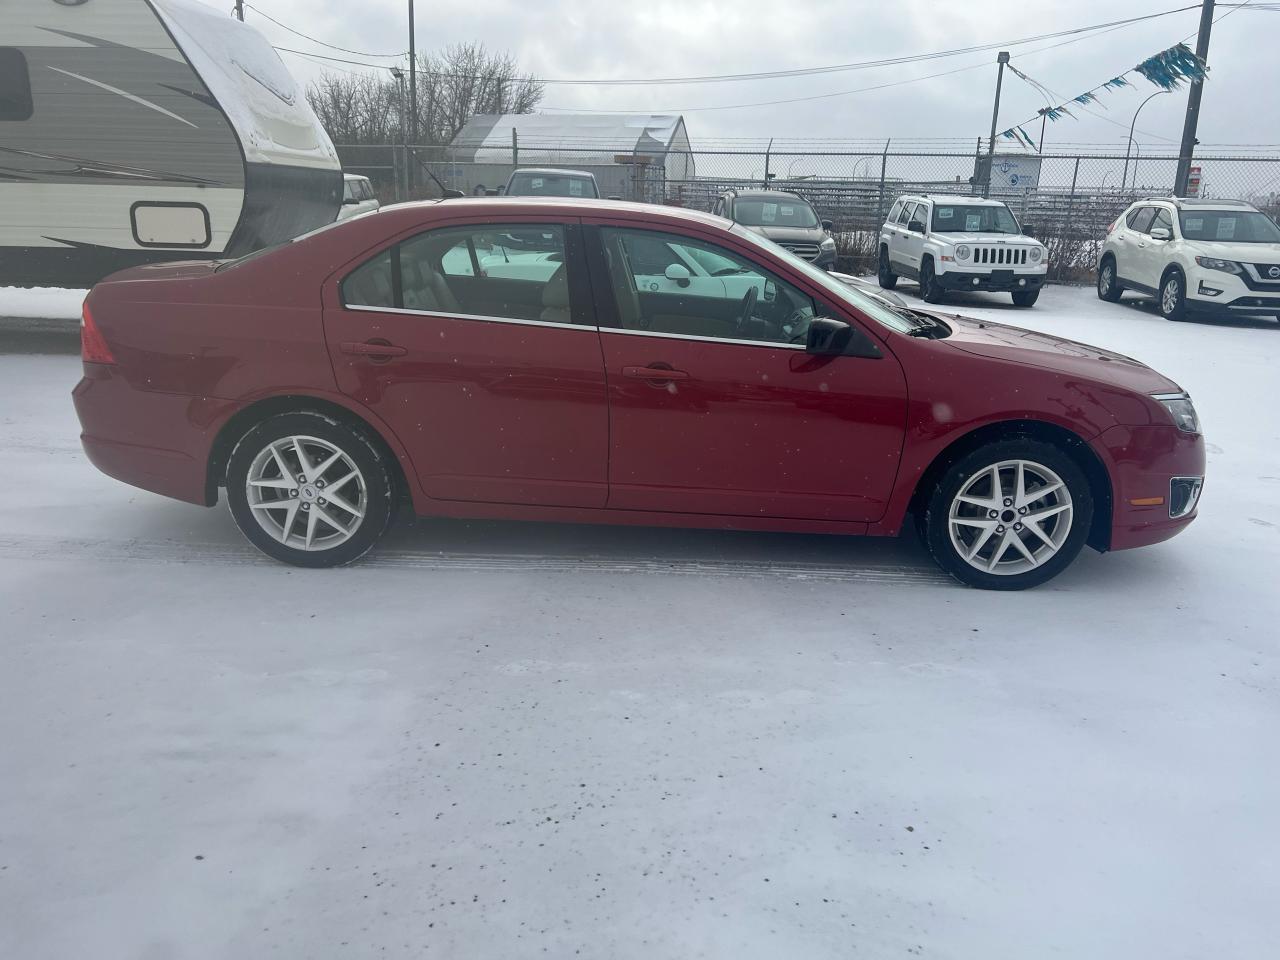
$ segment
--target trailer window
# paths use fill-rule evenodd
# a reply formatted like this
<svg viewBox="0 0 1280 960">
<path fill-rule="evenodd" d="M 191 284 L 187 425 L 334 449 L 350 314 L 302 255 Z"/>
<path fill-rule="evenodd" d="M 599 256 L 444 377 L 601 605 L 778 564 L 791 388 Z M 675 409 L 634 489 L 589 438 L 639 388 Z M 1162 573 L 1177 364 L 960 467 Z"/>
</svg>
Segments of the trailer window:
<svg viewBox="0 0 1280 960">
<path fill-rule="evenodd" d="M 23 121 L 32 117 L 33 109 L 29 72 L 25 55 L 19 50 L 12 47 L 0 47 L 0 121 Z"/>
</svg>

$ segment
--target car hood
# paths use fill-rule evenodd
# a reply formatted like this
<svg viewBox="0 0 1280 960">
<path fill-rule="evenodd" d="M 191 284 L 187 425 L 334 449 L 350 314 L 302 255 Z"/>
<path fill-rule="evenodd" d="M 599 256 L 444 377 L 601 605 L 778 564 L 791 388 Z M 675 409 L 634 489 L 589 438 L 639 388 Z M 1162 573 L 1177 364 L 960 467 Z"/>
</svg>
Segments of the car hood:
<svg viewBox="0 0 1280 960">
<path fill-rule="evenodd" d="M 1181 388 L 1174 382 L 1139 361 L 1115 352 L 1041 332 L 954 315 L 936 314 L 952 327 L 953 333 L 943 341 L 957 349 L 973 355 L 1028 364 L 1146 394 L 1179 392 Z"/>
<path fill-rule="evenodd" d="M 818 244 L 828 235 L 821 227 L 804 228 L 771 226 L 748 226 L 744 224 L 745 228 L 778 243 L 789 242 L 811 243 Z"/>
<path fill-rule="evenodd" d="M 931 235 L 938 240 L 958 244 L 962 243 L 971 244 L 1000 244 L 1020 246 L 1040 245 L 1038 241 L 1033 238 L 1023 235 L 995 234 L 990 233 L 940 232 L 935 232 Z"/>
<path fill-rule="evenodd" d="M 1280 244 L 1270 243 L 1243 243 L 1188 241 L 1195 249 L 1188 248 L 1189 253 L 1235 261 L 1255 263 L 1280 264 Z"/>
</svg>

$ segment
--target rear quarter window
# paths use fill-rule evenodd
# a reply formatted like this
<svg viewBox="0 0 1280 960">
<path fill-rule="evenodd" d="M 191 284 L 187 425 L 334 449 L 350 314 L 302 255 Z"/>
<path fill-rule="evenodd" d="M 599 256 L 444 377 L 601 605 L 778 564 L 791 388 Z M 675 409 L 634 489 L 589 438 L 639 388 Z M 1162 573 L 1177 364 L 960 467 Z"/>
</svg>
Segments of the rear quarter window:
<svg viewBox="0 0 1280 960">
<path fill-rule="evenodd" d="M 25 121 L 33 115 L 33 106 L 28 65 L 24 54 L 18 49 L 11 47 L 0 47 L 0 121 Z"/>
</svg>

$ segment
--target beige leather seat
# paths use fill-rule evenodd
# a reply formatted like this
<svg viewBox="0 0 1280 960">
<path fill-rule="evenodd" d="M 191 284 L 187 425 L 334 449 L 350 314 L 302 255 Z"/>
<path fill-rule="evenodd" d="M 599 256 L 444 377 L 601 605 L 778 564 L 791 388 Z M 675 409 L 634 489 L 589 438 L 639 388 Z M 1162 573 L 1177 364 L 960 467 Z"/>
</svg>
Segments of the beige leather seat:
<svg viewBox="0 0 1280 960">
<path fill-rule="evenodd" d="M 566 265 L 562 263 L 548 281 L 543 291 L 542 298 L 543 308 L 539 317 L 542 321 L 562 323 L 571 323 L 572 319 L 570 309 Z"/>
<path fill-rule="evenodd" d="M 452 313 L 460 312 L 460 304 L 449 289 L 443 277 L 421 262 L 403 262 L 402 267 L 402 281 L 403 301 L 405 309 Z"/>
</svg>

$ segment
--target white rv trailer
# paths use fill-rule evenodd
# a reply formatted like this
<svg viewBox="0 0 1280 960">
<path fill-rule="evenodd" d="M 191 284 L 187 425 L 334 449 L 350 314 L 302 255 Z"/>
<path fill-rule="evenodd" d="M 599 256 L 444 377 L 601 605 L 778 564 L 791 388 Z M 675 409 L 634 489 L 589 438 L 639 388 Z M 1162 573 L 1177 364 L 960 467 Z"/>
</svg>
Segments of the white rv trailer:
<svg viewBox="0 0 1280 960">
<path fill-rule="evenodd" d="M 335 219 L 342 199 L 343 178 L 337 154 L 301 90 L 273 48 L 256 30 L 197 0 L 0 0 L 0 285 L 86 286 L 119 269 L 155 261 L 233 257 L 291 238 Z"/>
</svg>

